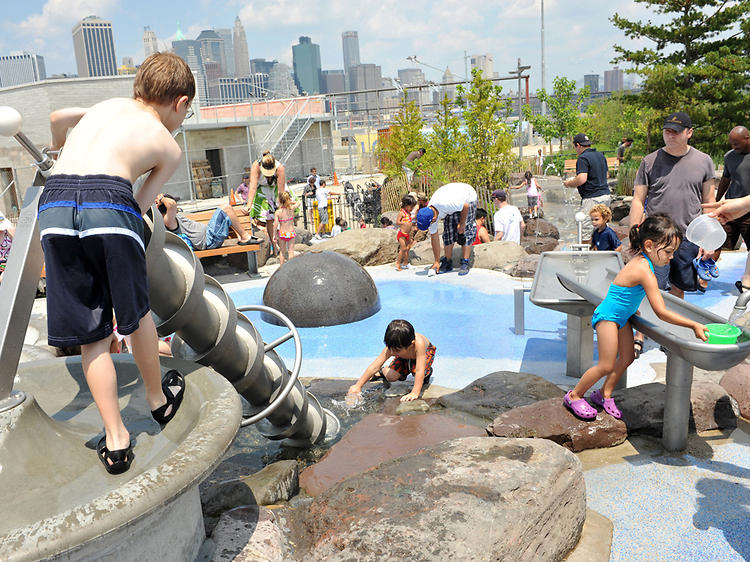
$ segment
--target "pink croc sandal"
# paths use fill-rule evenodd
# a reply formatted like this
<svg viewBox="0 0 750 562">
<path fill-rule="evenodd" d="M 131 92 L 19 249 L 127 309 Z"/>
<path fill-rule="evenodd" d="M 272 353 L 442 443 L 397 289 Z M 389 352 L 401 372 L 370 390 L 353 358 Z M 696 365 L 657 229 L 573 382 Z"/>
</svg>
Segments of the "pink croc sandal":
<svg viewBox="0 0 750 562">
<path fill-rule="evenodd" d="M 593 403 L 601 407 L 609 414 L 613 417 L 617 419 L 621 419 L 622 415 L 621 411 L 616 406 L 614 399 L 611 398 L 605 399 L 599 390 L 596 390 L 591 393 L 590 398 Z"/>
<path fill-rule="evenodd" d="M 591 420 L 596 418 L 598 412 L 587 403 L 585 399 L 580 399 L 571 401 L 570 396 L 570 390 L 565 396 L 562 403 L 577 417 L 584 420 Z"/>
</svg>

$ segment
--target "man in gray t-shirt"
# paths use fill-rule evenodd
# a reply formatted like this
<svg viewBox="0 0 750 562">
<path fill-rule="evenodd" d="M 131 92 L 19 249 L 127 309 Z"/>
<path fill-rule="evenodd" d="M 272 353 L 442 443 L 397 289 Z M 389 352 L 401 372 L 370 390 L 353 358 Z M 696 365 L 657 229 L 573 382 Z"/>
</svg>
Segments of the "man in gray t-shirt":
<svg viewBox="0 0 750 562">
<path fill-rule="evenodd" d="M 664 213 L 670 216 L 684 232 L 690 222 L 702 213 L 701 203 L 714 202 L 714 167 L 712 159 L 707 155 L 688 145 L 688 139 L 692 136 L 693 130 L 690 117 L 681 111 L 667 116 L 663 129 L 664 147 L 644 157 L 636 176 L 630 215 L 630 225 L 640 224 L 644 215 Z M 656 274 L 661 289 L 669 289 L 672 294 L 682 298 L 685 291 L 700 290 L 692 262 L 701 249 L 684 239 L 669 265 L 657 269 Z M 704 256 L 711 257 L 711 253 L 703 252 Z"/>
</svg>

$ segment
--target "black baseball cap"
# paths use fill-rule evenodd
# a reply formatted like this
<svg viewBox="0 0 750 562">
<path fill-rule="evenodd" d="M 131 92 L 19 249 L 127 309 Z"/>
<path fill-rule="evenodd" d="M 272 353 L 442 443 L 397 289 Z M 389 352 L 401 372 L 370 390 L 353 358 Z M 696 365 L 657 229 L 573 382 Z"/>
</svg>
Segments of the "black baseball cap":
<svg viewBox="0 0 750 562">
<path fill-rule="evenodd" d="M 591 142 L 587 135 L 583 133 L 579 133 L 574 136 L 573 141 L 574 144 L 578 144 L 582 146 L 590 146 Z"/>
<path fill-rule="evenodd" d="M 663 129 L 669 129 L 679 133 L 686 129 L 689 129 L 693 127 L 692 122 L 688 114 L 681 112 L 673 112 L 665 120 L 663 127 Z"/>
</svg>

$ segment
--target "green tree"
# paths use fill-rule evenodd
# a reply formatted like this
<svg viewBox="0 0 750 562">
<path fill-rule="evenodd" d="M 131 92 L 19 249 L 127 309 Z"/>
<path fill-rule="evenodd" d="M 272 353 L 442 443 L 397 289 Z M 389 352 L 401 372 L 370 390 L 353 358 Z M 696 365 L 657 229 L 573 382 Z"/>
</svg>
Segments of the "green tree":
<svg viewBox="0 0 750 562">
<path fill-rule="evenodd" d="M 645 5 L 667 22 L 631 21 L 615 13 L 611 21 L 631 39 L 647 39 L 653 44 L 635 49 L 615 45 L 618 55 L 613 62 L 627 61 L 635 66 L 634 71 L 644 77 L 643 91 L 636 102 L 657 112 L 647 123 L 649 138 L 655 138 L 660 131 L 662 118 L 672 111 L 688 111 L 696 127 L 692 142 L 699 148 L 716 156 L 726 150 L 726 135 L 735 124 L 747 122 L 750 101 L 750 0 L 634 0 Z"/>
<path fill-rule="evenodd" d="M 460 118 L 455 113 L 455 104 L 445 95 L 436 113 L 436 121 L 432 128 L 432 133 L 427 140 L 427 152 L 421 159 L 421 165 L 430 175 L 434 184 L 439 185 L 456 181 L 461 177 L 460 169 L 461 155 L 464 151 L 466 140 L 461 130 Z"/>
<path fill-rule="evenodd" d="M 402 173 L 402 163 L 410 152 L 424 146 L 425 140 L 420 129 L 425 125 L 415 101 L 407 101 L 405 90 L 399 109 L 390 128 L 390 135 L 378 144 L 377 151 L 381 164 L 381 168 L 386 175 L 395 176 Z"/>
<path fill-rule="evenodd" d="M 551 95 L 543 89 L 538 92 L 539 100 L 547 104 L 547 115 L 534 114 L 528 105 L 523 107 L 524 117 L 529 120 L 536 131 L 550 144 L 553 138 L 560 138 L 560 148 L 562 149 L 564 139 L 573 136 L 581 126 L 581 107 L 583 100 L 587 98 L 590 90 L 586 87 L 576 91 L 575 81 L 559 76 L 553 80 L 553 91 Z"/>
<path fill-rule="evenodd" d="M 462 117 L 465 129 L 464 140 L 458 163 L 461 173 L 461 179 L 475 187 L 493 187 L 506 180 L 514 159 L 511 149 L 513 136 L 511 128 L 504 120 L 503 116 L 506 110 L 507 102 L 502 96 L 502 88 L 482 78 L 481 71 L 474 69 L 468 89 L 462 85 L 457 87 L 458 97 L 455 105 L 462 110 Z"/>
</svg>

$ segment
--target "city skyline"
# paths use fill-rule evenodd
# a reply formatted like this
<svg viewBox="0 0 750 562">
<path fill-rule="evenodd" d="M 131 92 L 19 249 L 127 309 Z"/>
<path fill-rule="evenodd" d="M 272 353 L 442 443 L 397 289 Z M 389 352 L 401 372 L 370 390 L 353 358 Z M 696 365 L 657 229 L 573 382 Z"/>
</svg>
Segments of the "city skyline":
<svg viewBox="0 0 750 562">
<path fill-rule="evenodd" d="M 118 66 L 125 56 L 133 57 L 137 65 L 144 59 L 143 30 L 146 25 L 156 34 L 160 48 L 169 47 L 179 25 L 186 38 L 195 39 L 203 29 L 233 29 L 236 16 L 241 19 L 248 37 L 248 54 L 250 58 L 276 59 L 292 67 L 292 47 L 303 34 L 320 46 L 322 70 L 343 69 L 342 32 L 358 30 L 361 62 L 381 66 L 383 76 L 396 77 L 400 69 L 416 67 L 405 58 L 415 54 L 424 65 L 418 65 L 428 80 L 440 81 L 446 65 L 458 80 L 464 77 L 464 49 L 468 55 L 489 54 L 494 58 L 494 71 L 504 77 L 514 66 L 519 55 L 523 64 L 531 65 L 531 87 L 535 91 L 540 85 L 539 1 L 496 0 L 468 8 L 454 0 L 440 0 L 403 6 L 387 0 L 375 7 L 352 6 L 340 0 L 297 2 L 285 0 L 261 9 L 259 2 L 188 0 L 177 13 L 162 2 L 106 0 L 36 0 L 24 4 L 14 3 L 5 11 L 0 22 L 0 55 L 23 50 L 44 57 L 48 75 L 77 73 L 71 35 L 72 27 L 85 16 L 94 15 L 112 22 Z M 627 0 L 616 0 L 604 6 L 592 0 L 580 0 L 573 14 L 561 0 L 547 0 L 545 4 L 546 82 L 549 90 L 553 76 L 562 75 L 581 81 L 585 73 L 601 74 L 614 66 L 609 62 L 614 55 L 612 42 L 631 44 L 607 19 L 616 11 L 631 18 L 646 16 L 644 9 Z M 587 20 L 581 24 L 580 13 L 587 13 Z"/>
</svg>

